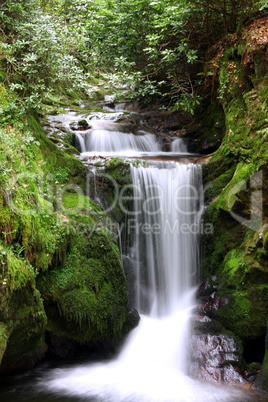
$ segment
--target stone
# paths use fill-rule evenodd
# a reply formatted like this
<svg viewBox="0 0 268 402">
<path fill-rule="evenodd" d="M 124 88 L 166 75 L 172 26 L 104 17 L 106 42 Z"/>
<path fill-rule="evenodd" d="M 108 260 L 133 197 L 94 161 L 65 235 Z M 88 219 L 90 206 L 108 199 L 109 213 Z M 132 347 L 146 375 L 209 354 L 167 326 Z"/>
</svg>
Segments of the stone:
<svg viewBox="0 0 268 402">
<path fill-rule="evenodd" d="M 84 119 L 81 120 L 72 122 L 71 124 L 70 122 L 70 129 L 73 131 L 82 131 L 87 130 L 91 128 L 87 121 Z"/>
<path fill-rule="evenodd" d="M 194 377 L 200 380 L 214 383 L 239 384 L 245 385 L 249 382 L 243 377 L 238 368 L 233 366 L 231 362 L 234 364 L 238 363 L 240 350 L 233 337 L 225 335 L 211 335 L 208 334 L 204 335 L 192 335 L 191 339 L 192 365 L 189 373 Z"/>
</svg>

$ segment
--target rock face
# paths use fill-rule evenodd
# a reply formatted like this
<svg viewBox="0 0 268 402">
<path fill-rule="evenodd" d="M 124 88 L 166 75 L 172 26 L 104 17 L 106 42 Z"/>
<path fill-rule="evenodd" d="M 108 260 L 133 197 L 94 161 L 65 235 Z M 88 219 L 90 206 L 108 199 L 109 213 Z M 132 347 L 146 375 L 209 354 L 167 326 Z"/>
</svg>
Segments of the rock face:
<svg viewBox="0 0 268 402">
<path fill-rule="evenodd" d="M 237 367 L 236 368 L 232 365 L 239 361 L 239 356 L 240 350 L 233 337 L 224 335 L 192 335 L 191 342 L 192 357 L 193 363 L 191 369 L 191 375 L 200 380 L 215 383 L 240 384 L 246 384 L 248 383 L 242 376 Z"/>
<path fill-rule="evenodd" d="M 255 382 L 260 371 L 252 368 L 260 367 L 258 362 L 247 366 L 244 356 L 245 352 L 241 340 L 233 333 L 224 327 L 221 322 L 213 318 L 219 310 L 230 303 L 228 299 L 219 297 L 218 294 L 221 288 L 215 275 L 210 278 L 206 278 L 204 282 L 200 285 L 197 292 L 198 300 L 198 305 L 195 310 L 196 315 L 192 318 L 192 334 L 191 353 L 192 365 L 190 370 L 190 374 L 197 379 L 215 383 L 223 383 L 235 385 L 244 385 Z"/>
<path fill-rule="evenodd" d="M 18 354 L 13 356 L 7 357 L 4 358 L 3 362 L 0 367 L 0 375 L 6 375 L 13 372 L 29 370 L 35 367 L 39 363 L 44 360 L 48 349 L 48 347 L 45 343 L 34 351 L 30 351 L 23 354 L 18 351 Z"/>
</svg>

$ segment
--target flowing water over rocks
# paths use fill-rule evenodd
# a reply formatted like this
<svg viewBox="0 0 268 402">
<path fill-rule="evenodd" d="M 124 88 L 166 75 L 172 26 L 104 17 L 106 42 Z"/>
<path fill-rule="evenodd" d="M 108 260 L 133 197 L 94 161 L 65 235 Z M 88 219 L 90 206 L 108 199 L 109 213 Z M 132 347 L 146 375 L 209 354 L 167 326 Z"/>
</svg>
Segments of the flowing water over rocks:
<svg viewBox="0 0 268 402">
<path fill-rule="evenodd" d="M 200 402 L 205 401 L 219 402 L 266 401 L 268 396 L 253 390 L 244 390 L 232 385 L 247 385 L 247 381 L 235 366 L 239 358 L 239 347 L 231 335 L 210 331 L 214 324 L 205 314 L 209 307 L 204 304 L 197 308 L 194 299 L 197 284 L 199 260 L 199 229 L 203 211 L 202 170 L 199 164 L 190 163 L 185 143 L 180 139 L 169 137 L 168 143 L 163 137 L 144 128 L 118 122 L 125 112 L 85 114 L 69 111 L 65 114 L 49 117 L 49 136 L 63 136 L 71 134 L 71 143 L 81 151 L 80 158 L 85 161 L 98 155 L 104 158 L 118 156 L 153 159 L 152 162 L 134 164 L 131 168 L 132 183 L 134 190 L 133 228 L 132 241 L 128 256 L 133 272 L 134 307 L 142 314 L 139 326 L 132 331 L 117 358 L 109 362 L 85 363 L 70 367 L 39 370 L 31 385 L 31 397 L 22 386 L 20 393 L 28 398 L 19 400 L 37 401 L 41 400 L 115 402 Z M 185 163 L 161 162 L 167 156 Z M 9 388 L 5 397 L 13 394 Z M 192 321 L 193 333 L 189 329 Z M 59 140 L 59 146 L 64 147 Z"/>
</svg>

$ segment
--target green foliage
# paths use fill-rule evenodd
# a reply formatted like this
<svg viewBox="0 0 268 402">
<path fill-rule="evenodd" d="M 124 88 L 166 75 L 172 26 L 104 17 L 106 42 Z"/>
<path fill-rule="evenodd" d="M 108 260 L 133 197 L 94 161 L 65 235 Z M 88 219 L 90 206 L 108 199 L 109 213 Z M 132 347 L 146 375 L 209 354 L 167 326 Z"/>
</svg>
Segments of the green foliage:
<svg viewBox="0 0 268 402">
<path fill-rule="evenodd" d="M 200 105 L 200 101 L 203 99 L 199 96 L 191 96 L 190 94 L 184 93 L 186 94 L 181 95 L 180 99 L 174 104 L 173 109 L 174 111 L 180 109 L 193 115 L 195 111 L 196 106 Z"/>
<path fill-rule="evenodd" d="M 77 59 L 73 54 L 72 50 L 78 48 L 79 42 L 74 35 L 70 35 L 68 28 L 64 22 L 55 16 L 42 10 L 37 1 L 30 0 L 26 2 L 10 2 L 2 7 L 1 19 L 3 24 L 6 29 L 3 33 L 1 46 L 4 57 L 2 64 L 6 71 L 6 75 L 5 82 L 7 82 L 12 90 L 16 92 L 23 100 L 23 107 L 27 109 L 41 109 L 42 98 L 49 99 L 55 88 L 58 83 L 64 84 L 66 91 L 81 90 L 86 91 L 88 85 L 86 81 L 86 76 Z"/>
<path fill-rule="evenodd" d="M 182 65 L 195 62 L 197 58 L 197 51 L 190 46 L 187 40 L 187 20 L 195 8 L 190 4 L 186 4 L 183 0 L 176 4 L 172 1 L 165 2 L 161 1 L 152 2 L 148 0 L 133 0 L 129 2 L 123 1 L 118 2 L 112 1 L 101 3 L 96 2 L 94 10 L 89 11 L 92 19 L 88 19 L 87 30 L 89 50 L 93 56 L 95 66 L 114 69 L 121 82 L 131 83 L 132 92 L 128 93 L 132 98 L 147 100 L 159 96 L 164 93 L 172 87 L 172 93 L 180 93 L 182 84 L 188 87 L 189 79 L 182 70 Z M 167 96 L 171 95 L 167 92 Z"/>
<path fill-rule="evenodd" d="M 4 323 L 0 322 L 0 363 L 1 365 L 2 358 L 6 349 L 7 345 L 8 337 L 9 339 L 10 332 L 7 327 Z"/>
<path fill-rule="evenodd" d="M 224 33 L 233 32 L 241 27 L 244 21 L 256 12 L 265 8 L 266 4 L 264 0 L 257 2 L 252 0 L 246 3 L 241 0 L 227 0 L 221 5 L 215 0 L 205 3 L 199 0 L 193 2 L 168 0 L 142 0 L 120 1 L 52 0 L 47 2 L 34 0 L 19 1 L 11 0 L 3 3 L 0 18 L 2 25 L 1 51 L 3 56 L 2 69 L 5 74 L 5 81 L 20 97 L 24 108 L 42 108 L 42 100 L 49 102 L 59 99 L 57 88 L 74 98 L 97 91 L 97 86 L 87 83 L 90 79 L 93 83 L 93 70 L 99 73 L 100 69 L 115 74 L 119 80 L 127 82 L 132 91 L 128 93 L 131 97 L 146 100 L 163 95 L 177 107 L 193 113 L 198 102 L 201 81 L 197 74 L 196 64 L 204 60 L 206 49 Z M 192 97 L 187 99 L 188 93 Z"/>
<path fill-rule="evenodd" d="M 72 8 L 78 10 L 78 3 L 82 9 L 80 22 L 84 27 L 83 34 L 88 40 L 82 51 L 84 57 L 90 53 L 91 61 L 96 68 L 115 70 L 122 83 L 122 78 L 131 83 L 132 92 L 127 94 L 143 100 L 161 95 L 166 96 L 176 108 L 180 108 L 193 113 L 198 102 L 201 81 L 196 72 L 195 64 L 204 60 L 206 48 L 223 35 L 240 29 L 244 21 L 260 9 L 261 5 L 252 0 L 246 3 L 241 0 L 227 0 L 223 3 L 213 1 L 205 3 L 199 0 L 189 2 L 182 0 L 176 2 L 159 0 L 155 1 L 145 0 L 118 1 L 110 0 L 100 2 L 95 0 L 86 7 L 78 0 Z M 77 21 L 77 11 L 73 18 L 68 14 L 69 21 Z M 192 98 L 186 99 L 190 93 Z"/>
</svg>

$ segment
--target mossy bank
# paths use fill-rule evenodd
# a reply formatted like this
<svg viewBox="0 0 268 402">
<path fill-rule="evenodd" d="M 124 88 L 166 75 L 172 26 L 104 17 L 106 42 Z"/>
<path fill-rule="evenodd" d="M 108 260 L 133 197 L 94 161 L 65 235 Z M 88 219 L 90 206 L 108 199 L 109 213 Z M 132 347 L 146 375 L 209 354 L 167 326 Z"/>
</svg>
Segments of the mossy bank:
<svg viewBox="0 0 268 402">
<path fill-rule="evenodd" d="M 10 94 L 1 86 L 3 103 L 0 145 L 0 230 L 0 266 L 1 270 L 0 293 L 0 360 L 2 364 L 0 371 L 4 373 L 21 368 L 30 368 L 46 355 L 47 347 L 47 334 L 67 338 L 84 345 L 94 341 L 108 342 L 112 345 L 118 344 L 129 328 L 127 304 L 128 298 L 125 284 L 126 280 L 122 266 L 116 237 L 112 229 L 114 224 L 101 208 L 90 199 L 87 193 L 86 169 L 82 163 L 58 148 L 48 139 L 34 114 L 21 114 L 18 118 L 13 117 L 9 124 L 5 123 L 7 113 L 4 108 L 10 101 Z"/>
<path fill-rule="evenodd" d="M 267 195 L 268 173 L 268 148 L 267 144 L 268 124 L 268 110 L 267 35 L 268 19 L 264 18 L 256 21 L 243 31 L 239 40 L 235 34 L 226 42 L 217 45 L 213 59 L 207 63 L 207 69 L 210 73 L 212 95 L 214 99 L 224 111 L 226 131 L 222 143 L 203 170 L 204 176 L 206 207 L 205 220 L 213 225 L 213 235 L 204 237 L 202 272 L 203 277 L 214 275 L 217 277 L 218 296 L 228 298 L 228 303 L 217 310 L 212 310 L 210 314 L 241 339 L 246 351 L 251 347 L 251 352 L 244 356 L 248 363 L 264 357 L 264 339 L 266 332 L 268 309 L 268 241 L 268 202 Z M 265 378 L 262 384 L 267 391 L 267 352 L 264 365 Z M 259 353 L 258 343 L 262 343 L 263 351 Z"/>
</svg>

